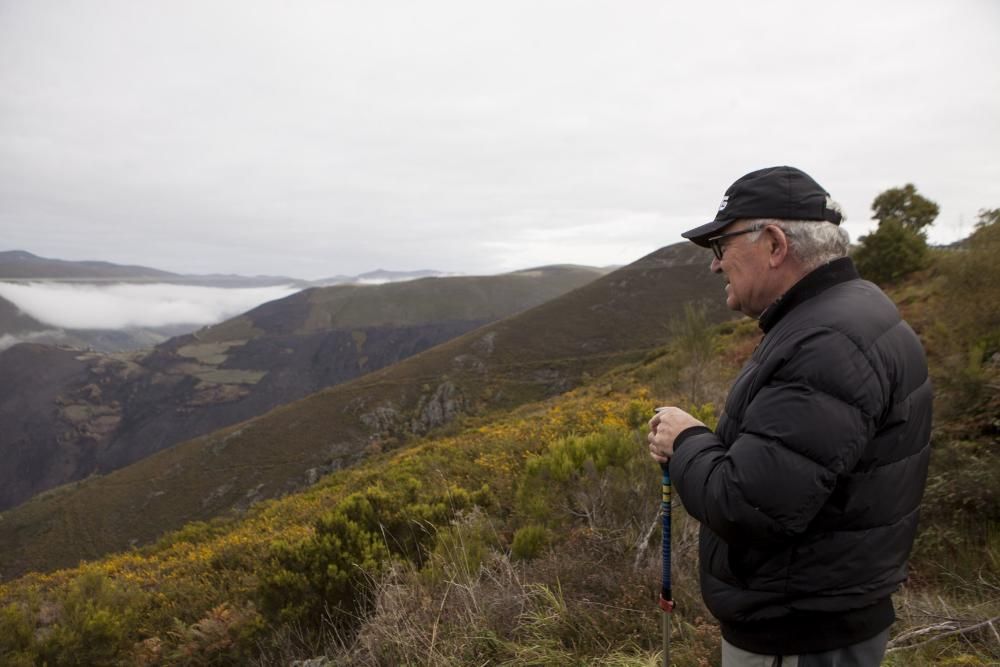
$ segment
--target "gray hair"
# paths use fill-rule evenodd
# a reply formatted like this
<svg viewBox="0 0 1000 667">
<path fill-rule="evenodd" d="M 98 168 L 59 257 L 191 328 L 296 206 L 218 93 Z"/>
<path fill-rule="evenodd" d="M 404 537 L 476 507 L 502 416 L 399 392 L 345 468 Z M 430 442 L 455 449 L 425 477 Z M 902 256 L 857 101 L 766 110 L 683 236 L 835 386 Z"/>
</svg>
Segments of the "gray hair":
<svg viewBox="0 0 1000 667">
<path fill-rule="evenodd" d="M 773 219 L 752 219 L 749 223 L 761 225 L 774 225 L 781 228 L 788 240 L 790 253 L 809 271 L 833 260 L 847 256 L 850 242 L 849 234 L 842 226 L 823 221 L 808 221 Z M 762 231 L 751 234 L 751 241 L 757 241 Z"/>
</svg>

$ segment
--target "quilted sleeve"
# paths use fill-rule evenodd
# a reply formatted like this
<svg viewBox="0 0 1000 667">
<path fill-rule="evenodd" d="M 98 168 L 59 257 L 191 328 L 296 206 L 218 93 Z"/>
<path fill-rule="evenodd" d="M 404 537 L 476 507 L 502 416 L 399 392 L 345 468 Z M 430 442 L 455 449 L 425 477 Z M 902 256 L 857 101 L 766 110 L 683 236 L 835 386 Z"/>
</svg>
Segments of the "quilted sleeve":
<svg viewBox="0 0 1000 667">
<path fill-rule="evenodd" d="M 862 350 L 843 334 L 826 328 L 805 332 L 793 343 L 782 346 L 783 353 L 765 363 L 749 392 L 737 437 L 728 450 L 714 433 L 701 433 L 688 438 L 678 447 L 670 464 L 671 478 L 689 513 L 730 544 L 758 545 L 786 540 L 804 531 L 833 491 L 838 475 L 853 468 L 873 434 L 883 395 L 882 384 Z"/>
</svg>

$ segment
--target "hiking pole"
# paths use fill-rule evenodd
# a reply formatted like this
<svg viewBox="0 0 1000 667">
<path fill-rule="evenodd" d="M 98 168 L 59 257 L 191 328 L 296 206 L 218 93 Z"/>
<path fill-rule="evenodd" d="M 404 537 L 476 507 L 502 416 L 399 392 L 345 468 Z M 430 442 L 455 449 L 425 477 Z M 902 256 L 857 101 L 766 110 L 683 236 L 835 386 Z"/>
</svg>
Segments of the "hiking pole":
<svg viewBox="0 0 1000 667">
<path fill-rule="evenodd" d="M 670 616 L 674 607 L 672 596 L 671 571 L 671 484 L 669 474 L 669 463 L 661 463 L 662 476 L 661 493 L 662 539 L 662 569 L 661 590 L 659 605 L 662 611 L 663 657 L 663 667 L 670 667 Z"/>
</svg>

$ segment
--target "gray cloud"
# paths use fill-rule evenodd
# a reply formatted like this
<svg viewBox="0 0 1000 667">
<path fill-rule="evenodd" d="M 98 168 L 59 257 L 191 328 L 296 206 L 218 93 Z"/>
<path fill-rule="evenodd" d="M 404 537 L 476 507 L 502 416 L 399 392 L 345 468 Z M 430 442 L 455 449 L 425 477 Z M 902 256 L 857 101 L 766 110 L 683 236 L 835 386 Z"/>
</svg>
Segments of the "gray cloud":
<svg viewBox="0 0 1000 667">
<path fill-rule="evenodd" d="M 554 262 L 623 263 L 675 240 L 681 231 L 710 217 L 725 187 L 739 175 L 762 166 L 791 162 L 809 171 L 843 203 L 853 237 L 869 230 L 869 203 L 880 190 L 910 181 L 943 207 L 931 240 L 950 240 L 969 230 L 979 207 L 1000 206 L 1000 79 L 999 4 L 988 0 L 944 4 L 927 0 L 809 4 L 786 0 L 749 4 L 732 1 L 678 7 L 660 2 L 375 2 L 68 2 L 0 0 L 0 229 L 4 246 L 67 259 L 98 258 L 188 272 L 272 273 L 311 278 L 385 268 L 488 272 Z"/>
</svg>

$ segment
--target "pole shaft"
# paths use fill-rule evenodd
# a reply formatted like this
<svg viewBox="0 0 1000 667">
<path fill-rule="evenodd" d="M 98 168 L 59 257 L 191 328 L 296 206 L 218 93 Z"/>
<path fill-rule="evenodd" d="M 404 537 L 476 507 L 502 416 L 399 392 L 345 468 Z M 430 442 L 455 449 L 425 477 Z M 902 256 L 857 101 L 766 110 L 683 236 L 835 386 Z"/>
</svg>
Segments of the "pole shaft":
<svg viewBox="0 0 1000 667">
<path fill-rule="evenodd" d="M 663 646 L 663 667 L 670 667 L 670 616 L 665 612 L 661 614 L 662 620 Z"/>
</svg>

